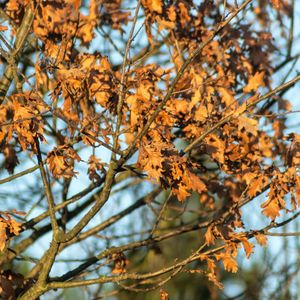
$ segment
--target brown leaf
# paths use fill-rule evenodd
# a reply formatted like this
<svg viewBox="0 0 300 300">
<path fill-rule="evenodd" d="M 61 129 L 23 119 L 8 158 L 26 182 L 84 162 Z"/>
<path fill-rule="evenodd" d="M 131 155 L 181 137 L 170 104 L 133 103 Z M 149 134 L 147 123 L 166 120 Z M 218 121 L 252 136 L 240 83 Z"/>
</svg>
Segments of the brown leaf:
<svg viewBox="0 0 300 300">
<path fill-rule="evenodd" d="M 124 254 L 125 253 L 120 252 L 119 253 L 115 253 L 112 255 L 112 259 L 114 262 L 114 267 L 112 271 L 112 274 L 121 274 L 126 272 L 126 267 L 128 264 L 129 263 Z"/>
<path fill-rule="evenodd" d="M 88 169 L 89 179 L 93 181 L 100 182 L 101 178 L 99 174 L 98 174 L 100 170 L 100 173 L 104 171 L 104 166 L 101 162 L 101 160 L 93 155 L 92 154 L 89 158 L 89 162 L 88 160 L 89 165 Z"/>
<path fill-rule="evenodd" d="M 4 147 L 3 153 L 5 157 L 4 168 L 10 173 L 8 174 L 13 174 L 15 168 L 19 163 L 19 161 L 17 157 L 16 152 L 12 145 L 9 144 Z"/>
<path fill-rule="evenodd" d="M 1 299 L 9 300 L 13 300 L 19 298 L 20 294 L 21 294 L 28 289 L 34 284 L 34 280 L 32 279 L 28 279 L 24 278 L 24 276 L 18 273 L 16 273 L 10 270 L 1 270 L 0 273 L 0 293 Z M 38 296 L 37 300 L 40 299 Z"/>
</svg>

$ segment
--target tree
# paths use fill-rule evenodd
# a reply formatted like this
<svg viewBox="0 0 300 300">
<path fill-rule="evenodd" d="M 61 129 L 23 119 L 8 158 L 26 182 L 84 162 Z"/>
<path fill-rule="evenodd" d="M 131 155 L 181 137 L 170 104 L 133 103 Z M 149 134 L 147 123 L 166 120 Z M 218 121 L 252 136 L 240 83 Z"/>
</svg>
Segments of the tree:
<svg viewBox="0 0 300 300">
<path fill-rule="evenodd" d="M 10 175 L 4 175 L 0 182 L 6 202 L 1 210 L 0 229 L 1 296 L 5 299 L 34 299 L 57 290 L 80 287 L 92 299 L 99 299 L 103 295 L 116 295 L 122 291 L 143 293 L 155 290 L 164 299 L 168 298 L 167 284 L 180 278 L 201 277 L 198 291 L 216 300 L 222 285 L 220 269 L 234 273 L 238 271 L 237 251 L 250 259 L 256 244 L 267 247 L 268 235 L 297 235 L 297 232 L 275 232 L 271 230 L 296 222 L 300 200 L 300 135 L 288 125 L 292 113 L 291 90 L 300 79 L 300 74 L 290 78 L 299 57 L 294 44 L 297 40 L 294 27 L 295 1 L 235 0 L 183 1 L 143 0 L 136 1 L 106 0 L 55 0 L 51 1 L 9 0 L 2 4 L 0 35 L 1 74 L 0 91 L 0 134 L 2 166 Z M 264 222 L 263 226 L 249 226 L 242 214 L 252 204 Z"/>
</svg>

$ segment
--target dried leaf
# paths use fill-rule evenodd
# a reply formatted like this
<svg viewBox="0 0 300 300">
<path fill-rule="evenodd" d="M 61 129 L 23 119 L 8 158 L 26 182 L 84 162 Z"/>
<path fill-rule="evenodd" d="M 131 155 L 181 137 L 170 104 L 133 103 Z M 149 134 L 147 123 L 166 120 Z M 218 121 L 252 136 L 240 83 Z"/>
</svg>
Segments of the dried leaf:
<svg viewBox="0 0 300 300">
<path fill-rule="evenodd" d="M 254 247 L 252 243 L 247 240 L 247 238 L 243 238 L 242 241 L 243 246 L 246 254 L 246 257 L 249 258 L 254 251 L 253 249 Z"/>
<path fill-rule="evenodd" d="M 235 258 L 230 254 L 226 252 L 215 255 L 215 256 L 218 261 L 221 260 L 223 263 L 225 271 L 226 270 L 230 272 L 235 273 L 238 271 L 238 265 Z"/>
<path fill-rule="evenodd" d="M 76 172 L 74 172 L 74 160 L 80 161 L 81 160 L 79 156 L 73 148 L 67 145 L 61 145 L 63 146 L 56 147 L 50 152 L 48 153 L 47 162 L 52 173 L 54 177 L 60 178 L 63 177 L 67 179 L 69 179 L 76 175 Z"/>
<path fill-rule="evenodd" d="M 266 185 L 267 185 L 269 181 L 268 177 L 264 175 L 260 175 L 260 176 L 256 178 L 251 180 L 248 186 L 248 189 L 247 194 L 252 198 L 262 191 Z M 255 176 L 257 176 L 256 174 Z"/>
<path fill-rule="evenodd" d="M 8 27 L 6 26 L 0 25 L 0 31 L 4 31 L 8 30 Z"/>
<path fill-rule="evenodd" d="M 263 208 L 262 213 L 273 220 L 277 217 L 281 216 L 280 215 L 280 208 L 276 199 L 274 199 L 270 201 L 270 200 L 265 201 L 261 206 Z"/>
<path fill-rule="evenodd" d="M 267 238 L 264 234 L 258 233 L 257 232 L 254 236 L 257 241 L 259 245 L 263 246 L 267 246 Z"/>
<path fill-rule="evenodd" d="M 169 298 L 168 293 L 161 289 L 160 292 L 160 294 L 161 300 L 169 300 Z"/>
<path fill-rule="evenodd" d="M 157 12 L 155 13 L 161 14 L 163 9 L 163 4 L 162 0 L 143 0 L 142 2 L 144 7 L 148 9 L 152 12 Z"/>
<path fill-rule="evenodd" d="M 258 91 L 256 90 L 260 87 L 264 87 L 265 85 L 264 81 L 265 73 L 264 71 L 260 72 L 257 72 L 249 77 L 248 84 L 244 87 L 243 91 L 246 93 L 247 93 L 254 91 Z"/>
<path fill-rule="evenodd" d="M 211 226 L 209 226 L 206 232 L 205 237 L 206 242 L 208 246 L 213 244 L 215 243 L 215 239 L 216 239 L 213 232 L 213 227 Z"/>
</svg>

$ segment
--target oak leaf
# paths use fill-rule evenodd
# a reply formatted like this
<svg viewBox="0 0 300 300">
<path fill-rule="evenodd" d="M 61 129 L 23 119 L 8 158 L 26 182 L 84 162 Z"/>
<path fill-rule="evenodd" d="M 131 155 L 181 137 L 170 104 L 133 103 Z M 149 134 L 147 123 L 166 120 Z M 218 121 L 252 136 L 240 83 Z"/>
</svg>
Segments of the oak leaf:
<svg viewBox="0 0 300 300">
<path fill-rule="evenodd" d="M 212 158 L 215 159 L 221 163 L 224 163 L 225 161 L 224 153 L 225 151 L 225 142 L 221 139 L 215 134 L 210 134 L 209 136 L 205 138 L 206 144 L 206 148 L 208 153 L 211 154 Z"/>
<path fill-rule="evenodd" d="M 167 11 L 168 19 L 169 17 L 170 21 L 174 22 L 176 19 L 176 10 L 175 6 L 170 6 Z"/>
<path fill-rule="evenodd" d="M 272 4 L 274 7 L 274 8 L 279 9 L 281 8 L 281 1 L 283 0 L 271 0 Z"/>
<path fill-rule="evenodd" d="M 252 243 L 248 241 L 246 237 L 244 237 L 241 241 L 243 245 L 244 250 L 246 254 L 246 257 L 249 258 L 254 251 L 253 249 L 254 247 Z"/>
<path fill-rule="evenodd" d="M 209 226 L 205 234 L 205 239 L 208 246 L 213 244 L 215 243 L 215 239 L 216 239 L 214 234 L 213 231 L 213 227 L 211 226 Z"/>
<path fill-rule="evenodd" d="M 7 238 L 7 227 L 8 227 L 6 222 L 4 221 L 6 220 L 0 219 L 0 252 L 4 250 L 6 246 Z"/>
<path fill-rule="evenodd" d="M 161 289 L 160 292 L 160 296 L 161 300 L 169 300 L 169 296 L 168 293 Z"/>
<path fill-rule="evenodd" d="M 215 256 L 218 261 L 221 260 L 223 263 L 225 271 L 226 270 L 230 272 L 235 273 L 238 271 L 238 265 L 235 257 L 234 257 L 229 253 L 226 252 L 215 255 Z"/>
<path fill-rule="evenodd" d="M 161 0 L 143 0 L 143 2 L 142 2 L 145 8 L 149 9 L 151 12 L 155 12 L 159 14 L 161 14 L 163 10 L 163 1 Z"/>
<path fill-rule="evenodd" d="M 273 220 L 277 217 L 281 216 L 280 215 L 280 207 L 278 204 L 278 203 L 277 199 L 272 199 L 271 201 L 269 200 L 265 201 L 261 206 L 262 209 L 263 207 L 262 213 Z"/>
<path fill-rule="evenodd" d="M 257 241 L 259 245 L 263 246 L 267 246 L 267 238 L 264 234 L 260 233 L 256 233 L 255 235 L 254 233 L 254 236 Z"/>
<path fill-rule="evenodd" d="M 81 159 L 74 149 L 68 145 L 64 145 L 56 147 L 51 151 L 49 152 L 47 158 L 47 162 L 52 173 L 54 177 L 59 178 L 63 177 L 67 179 L 69 179 L 76 175 L 76 172 L 74 172 L 74 160 L 81 161 Z"/>
<path fill-rule="evenodd" d="M 16 236 L 20 234 L 21 228 L 21 224 L 13 219 L 11 217 L 9 212 L 0 212 L 0 252 L 4 250 L 10 237 L 14 235 Z"/>
<path fill-rule="evenodd" d="M 126 272 L 126 268 L 129 262 L 126 258 L 126 257 L 123 252 L 117 252 L 119 253 L 115 253 L 112 255 L 112 259 L 114 263 L 114 268 L 113 266 L 112 274 L 121 274 Z"/>
<path fill-rule="evenodd" d="M 248 190 L 247 193 L 251 198 L 255 196 L 262 191 L 267 184 L 268 184 L 269 180 L 267 176 L 263 175 L 259 175 L 256 178 L 251 180 L 248 186 Z"/>
<path fill-rule="evenodd" d="M 10 173 L 8 174 L 13 174 L 15 168 L 19 163 L 19 161 L 15 150 L 13 146 L 9 144 L 5 146 L 4 145 L 3 153 L 5 157 L 4 165 L 5 169 Z"/>
<path fill-rule="evenodd" d="M 257 136 L 258 132 L 258 121 L 254 119 L 246 117 L 247 116 L 242 115 L 238 117 L 238 130 L 242 130 L 244 129 L 247 133 L 251 133 L 252 135 Z"/>
<path fill-rule="evenodd" d="M 233 95 L 233 92 L 225 88 L 221 87 L 219 88 L 218 89 L 218 90 L 221 95 L 222 102 L 227 106 L 231 105 L 234 101 L 235 103 L 235 99 Z"/>
<path fill-rule="evenodd" d="M 265 85 L 264 81 L 265 73 L 264 71 L 261 72 L 257 72 L 249 77 L 248 84 L 244 87 L 243 91 L 246 93 L 253 92 L 251 91 L 255 91 L 260 87 L 266 86 Z"/>
<path fill-rule="evenodd" d="M 100 182 L 101 180 L 99 173 L 104 172 L 104 166 L 100 159 L 93 155 L 91 155 L 88 162 L 89 166 L 88 169 L 89 179 L 93 181 Z"/>
</svg>

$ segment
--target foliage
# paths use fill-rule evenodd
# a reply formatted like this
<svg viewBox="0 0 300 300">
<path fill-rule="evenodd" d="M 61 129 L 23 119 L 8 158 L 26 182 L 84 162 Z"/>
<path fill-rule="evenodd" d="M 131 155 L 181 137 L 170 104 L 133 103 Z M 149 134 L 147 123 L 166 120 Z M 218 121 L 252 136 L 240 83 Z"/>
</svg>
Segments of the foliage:
<svg viewBox="0 0 300 300">
<path fill-rule="evenodd" d="M 0 274 L 2 298 L 35 299 L 52 290 L 96 285 L 100 288 L 87 290 L 98 298 L 102 289 L 112 295 L 123 290 L 138 292 L 156 290 L 161 299 L 168 299 L 168 292 L 164 287 L 175 275 L 187 273 L 191 276 L 201 276 L 219 289 L 224 288 L 218 274 L 221 267 L 235 274 L 239 268 L 237 256 L 240 251 L 248 258 L 255 252 L 255 245 L 267 246 L 271 228 L 281 227 L 295 220 L 300 202 L 300 135 L 288 129 L 288 115 L 294 111 L 286 93 L 300 80 L 300 75 L 288 78 L 299 55 L 292 55 L 295 39 L 293 32 L 295 1 L 229 1 L 220 0 L 198 1 L 176 1 L 66 0 L 40 1 L 8 0 L 1 10 L 0 47 L 2 77 L 0 84 L 0 149 L 3 159 L 2 168 L 12 175 L 0 180 L 0 184 L 10 187 L 20 183 L 20 193 L 13 189 L 5 194 L 10 203 L 0 216 L 0 263 L 6 270 Z M 196 239 L 184 245 L 188 253 L 170 253 L 143 270 L 136 258 L 154 251 L 161 251 L 163 243 L 173 239 L 176 245 L 184 241 L 183 234 L 197 232 Z M 247 228 L 241 209 L 254 202 L 267 222 L 263 227 Z M 87 250 L 77 263 L 71 263 L 57 273 L 60 258 L 65 253 L 73 253 L 69 248 Z M 43 237 L 45 245 L 43 253 L 36 252 L 38 259 L 28 258 L 28 248 L 34 249 Z M 20 258 L 32 265 L 22 276 L 16 270 Z M 287 76 L 280 81 L 277 74 L 287 67 L 291 68 Z M 110 283 L 117 284 L 114 292 L 105 287 Z M 30 185 L 24 180 L 26 174 L 31 174 Z M 49 232 L 51 236 L 50 242 L 44 238 Z"/>
</svg>

